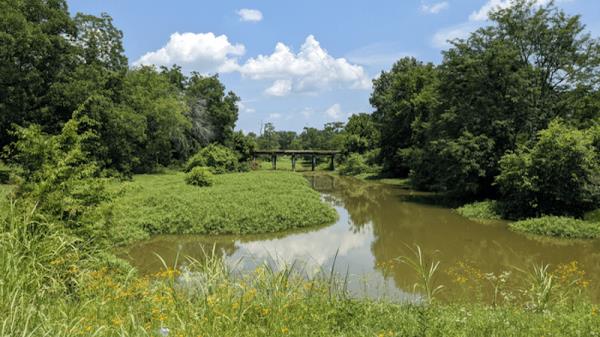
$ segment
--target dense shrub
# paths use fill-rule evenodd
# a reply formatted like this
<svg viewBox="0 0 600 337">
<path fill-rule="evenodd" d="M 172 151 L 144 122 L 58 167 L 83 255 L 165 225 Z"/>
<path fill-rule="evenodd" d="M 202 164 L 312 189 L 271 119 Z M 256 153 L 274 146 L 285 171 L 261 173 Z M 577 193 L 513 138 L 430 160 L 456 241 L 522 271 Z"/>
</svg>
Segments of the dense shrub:
<svg viewBox="0 0 600 337">
<path fill-rule="evenodd" d="M 586 221 L 569 217 L 549 216 L 544 216 L 546 217 L 535 218 L 518 221 L 510 224 L 509 227 L 513 230 L 526 233 L 567 238 L 578 238 L 587 239 L 600 238 L 600 223 Z"/>
<path fill-rule="evenodd" d="M 496 220 L 501 219 L 498 208 L 498 202 L 491 200 L 476 202 L 464 205 L 456 209 L 459 214 L 470 219 L 479 220 Z"/>
<path fill-rule="evenodd" d="M 538 139 L 531 149 L 521 147 L 517 152 L 506 154 L 500 161 L 501 172 L 496 179 L 502 196 L 502 211 L 508 218 L 518 218 L 533 217 L 543 215 L 568 215 L 581 216 L 586 211 L 591 209 L 598 198 L 600 189 L 598 158 L 589 135 L 583 131 L 574 129 L 557 122 L 552 122 L 549 127 L 538 134 Z"/>
<path fill-rule="evenodd" d="M 186 172 L 190 171 L 195 167 L 206 167 L 210 168 L 211 172 L 215 174 L 220 174 L 237 171 L 239 167 L 238 157 L 234 151 L 224 146 L 216 144 L 211 144 L 201 149 L 197 154 L 196 154 L 189 159 L 186 168 Z"/>
<path fill-rule="evenodd" d="M 22 176 L 16 190 L 16 194 L 21 199 L 20 206 L 25 207 L 33 207 L 45 216 L 61 221 L 77 230 L 80 235 L 85 229 L 83 216 L 103 202 L 110 200 L 111 196 L 105 189 L 104 179 L 100 179 L 100 169 L 81 145 L 88 139 L 92 138 L 96 135 L 91 132 L 78 133 L 78 121 L 71 120 L 65 124 L 60 134 L 53 136 L 44 134 L 38 126 L 17 129 L 16 135 L 18 139 L 10 149 L 14 152 L 13 161 L 21 166 L 23 171 Z"/>
<path fill-rule="evenodd" d="M 346 163 L 342 165 L 339 171 L 340 175 L 356 175 L 364 173 L 370 172 L 370 168 L 362 155 L 355 153 L 348 155 Z"/>
<path fill-rule="evenodd" d="M 205 167 L 194 167 L 191 171 L 187 173 L 185 177 L 185 181 L 187 184 L 201 187 L 208 186 L 212 186 L 214 179 L 214 177 L 209 168 Z"/>
</svg>

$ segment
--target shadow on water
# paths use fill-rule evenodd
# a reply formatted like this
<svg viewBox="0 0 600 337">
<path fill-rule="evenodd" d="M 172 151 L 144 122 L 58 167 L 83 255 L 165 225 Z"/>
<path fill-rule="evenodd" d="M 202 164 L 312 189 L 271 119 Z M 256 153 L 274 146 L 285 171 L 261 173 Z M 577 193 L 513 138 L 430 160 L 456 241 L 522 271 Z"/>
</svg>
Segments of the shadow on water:
<svg viewBox="0 0 600 337">
<path fill-rule="evenodd" d="M 336 267 L 341 274 L 350 271 L 350 290 L 359 295 L 379 296 L 383 294 L 407 299 L 415 281 L 413 273 L 405 266 L 394 262 L 396 258 L 409 253 L 407 245 L 419 244 L 425 252 L 439 251 L 436 258 L 442 261 L 437 281 L 446 286 L 445 296 L 470 296 L 469 290 L 455 283 L 450 271 L 459 264 L 466 264 L 484 273 L 498 273 L 516 268 L 531 268 L 532 264 L 547 263 L 553 266 L 577 260 L 591 282 L 590 290 L 595 301 L 600 300 L 600 241 L 568 241 L 526 236 L 509 231 L 505 222 L 500 221 L 484 225 L 468 220 L 447 207 L 447 200 L 435 194 L 418 192 L 380 183 L 323 174 L 307 175 L 310 186 L 323 194 L 323 200 L 333 205 L 339 214 L 339 220 L 333 225 L 299 231 L 274 234 L 241 236 L 159 236 L 129 248 L 126 257 L 143 272 L 153 272 L 162 266 L 153 253 L 157 253 L 168 261 L 173 261 L 178 254 L 201 258 L 204 251 L 214 246 L 232 263 L 243 259 L 242 268 L 252 268 L 265 261 L 279 260 L 288 263 L 304 261 L 308 270 L 330 268 L 337 253 Z"/>
</svg>

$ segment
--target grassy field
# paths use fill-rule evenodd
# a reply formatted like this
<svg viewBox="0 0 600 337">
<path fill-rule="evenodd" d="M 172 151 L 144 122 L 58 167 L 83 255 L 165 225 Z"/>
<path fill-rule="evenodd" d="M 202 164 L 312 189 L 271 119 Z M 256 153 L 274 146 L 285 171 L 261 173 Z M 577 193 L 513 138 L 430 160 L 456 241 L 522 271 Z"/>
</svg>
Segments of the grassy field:
<svg viewBox="0 0 600 337">
<path fill-rule="evenodd" d="M 110 214 L 111 227 L 117 240 L 125 242 L 146 237 L 151 234 L 242 234 L 275 232 L 291 229 L 325 225 L 334 222 L 337 216 L 334 209 L 320 200 L 320 195 L 309 187 L 305 178 L 300 175 L 288 172 L 254 171 L 256 172 L 216 175 L 214 186 L 201 188 L 185 184 L 183 173 L 173 173 L 158 175 L 143 175 L 135 176 L 132 182 L 115 184 L 111 188 L 115 191 L 121 190 L 120 194 L 110 206 Z"/>
</svg>

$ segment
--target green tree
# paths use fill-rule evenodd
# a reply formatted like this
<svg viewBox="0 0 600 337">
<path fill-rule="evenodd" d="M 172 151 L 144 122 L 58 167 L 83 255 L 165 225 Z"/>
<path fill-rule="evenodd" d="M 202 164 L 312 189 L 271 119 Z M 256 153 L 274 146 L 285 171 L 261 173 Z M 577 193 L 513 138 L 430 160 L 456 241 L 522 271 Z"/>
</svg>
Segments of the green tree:
<svg viewBox="0 0 600 337">
<path fill-rule="evenodd" d="M 125 79 L 123 91 L 123 105 L 135 114 L 142 117 L 144 122 L 144 140 L 136 150 L 136 156 L 139 160 L 139 164 L 133 169 L 137 172 L 144 172 L 152 170 L 159 165 L 167 166 L 175 159 L 183 159 L 188 152 L 186 134 L 191 127 L 191 123 L 184 114 L 187 108 L 186 104 L 181 98 L 177 89 L 168 79 L 153 68 L 145 66 L 134 70 L 129 71 Z"/>
<path fill-rule="evenodd" d="M 217 142 L 223 144 L 233 135 L 235 124 L 238 118 L 238 110 L 237 103 L 240 99 L 232 92 L 225 93 L 225 87 L 220 81 L 217 75 L 206 77 L 194 72 L 188 80 L 186 88 L 186 94 L 193 111 L 194 107 L 199 110 L 190 115 L 193 125 L 202 125 L 203 128 L 211 130 L 209 142 Z M 201 134 L 194 133 L 193 136 L 200 144 L 204 144 L 205 140 L 203 135 L 208 133 L 202 132 L 201 128 L 197 128 Z"/>
<path fill-rule="evenodd" d="M 56 88 L 68 81 L 69 75 L 78 63 L 77 48 L 70 42 L 76 35 L 76 26 L 68 13 L 66 1 L 20 0 L 2 0 L 0 4 L 0 149 L 15 139 L 9 134 L 15 124 L 23 126 L 35 123 L 42 125 L 44 130 L 55 133 L 60 132 L 62 125 L 70 118 L 73 108 L 65 109 L 55 101 L 60 99 L 60 95 L 56 95 Z"/>
<path fill-rule="evenodd" d="M 515 152 L 506 154 L 500 161 L 501 171 L 496 180 L 501 192 L 502 208 L 506 216 L 510 218 L 521 218 L 545 215 L 570 215 L 579 216 L 596 205 L 600 196 L 600 169 L 597 152 L 592 142 L 593 138 L 589 131 L 582 131 L 567 126 L 563 123 L 554 120 L 547 129 L 539 132 L 537 140 L 532 147 L 522 146 Z"/>
<path fill-rule="evenodd" d="M 349 119 L 344 129 L 346 135 L 343 147 L 345 152 L 350 153 L 356 153 L 363 154 L 368 151 L 373 150 L 379 146 L 380 142 L 380 133 L 379 126 L 376 124 L 372 115 L 365 113 L 361 113 L 359 114 L 353 114 Z"/>
<path fill-rule="evenodd" d="M 276 130 L 272 123 L 266 123 L 263 127 L 261 135 L 257 139 L 258 148 L 262 150 L 268 150 L 277 149 L 279 146 L 279 141 L 278 137 L 279 135 Z"/>
<path fill-rule="evenodd" d="M 586 118 L 597 115 L 597 106 L 594 102 L 594 84 L 598 79 L 599 57 L 599 43 L 583 32 L 584 28 L 578 16 L 569 16 L 551 4 L 541 7 L 535 5 L 533 1 L 518 0 L 510 7 L 493 12 L 490 17 L 494 24 L 477 30 L 465 40 L 454 40 L 452 48 L 444 53 L 443 63 L 438 68 L 437 98 L 439 103 L 429 118 L 417 118 L 411 125 L 413 140 L 411 148 L 396 153 L 400 159 L 404 158 L 409 162 L 414 182 L 420 186 L 464 195 L 476 193 L 491 195 L 495 193 L 493 182 L 500 169 L 497 163 L 505 153 L 535 139 L 538 131 L 544 129 L 553 118 L 562 117 L 584 127 Z M 434 165 L 443 153 L 455 155 L 445 156 L 445 169 L 441 170 Z M 466 172 L 478 172 L 460 185 L 454 184 Z M 461 149 L 456 147 L 462 144 L 468 147 Z M 382 153 L 392 153 L 382 148 Z M 403 99 L 391 99 L 394 103 Z M 474 147 L 471 138 L 477 140 Z M 388 140 L 383 133 L 382 139 Z"/>
<path fill-rule="evenodd" d="M 413 58 L 403 58 L 394 64 L 390 72 L 383 72 L 373 83 L 374 88 L 370 100 L 374 108 L 373 117 L 380 129 L 381 137 L 381 150 L 384 170 L 399 175 L 405 175 L 408 171 L 408 164 L 404 162 L 400 154 L 400 150 L 408 148 L 415 143 L 413 124 L 426 122 L 434 112 L 438 104 L 437 92 L 438 78 L 437 70 L 433 64 L 424 64 Z"/>
</svg>

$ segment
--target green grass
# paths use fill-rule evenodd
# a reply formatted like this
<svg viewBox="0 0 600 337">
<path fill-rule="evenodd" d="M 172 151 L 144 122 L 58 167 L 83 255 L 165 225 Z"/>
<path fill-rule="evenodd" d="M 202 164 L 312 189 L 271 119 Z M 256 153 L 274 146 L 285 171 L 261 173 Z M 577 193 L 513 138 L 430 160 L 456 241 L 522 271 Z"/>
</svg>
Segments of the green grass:
<svg viewBox="0 0 600 337">
<path fill-rule="evenodd" d="M 277 172 L 255 171 L 256 172 L 216 175 L 212 187 L 199 187 L 188 185 L 184 182 L 184 175 L 180 173 L 172 173 L 160 175 L 143 175 L 135 176 L 133 182 L 111 186 L 115 190 L 123 188 L 122 195 L 115 199 L 110 208 L 111 227 L 119 241 L 143 238 L 150 234 L 236 234 L 265 233 L 330 224 L 337 218 L 335 209 L 321 201 L 319 193 L 310 188 L 305 178 L 300 175 L 289 172 Z"/>
<path fill-rule="evenodd" d="M 476 202 L 464 205 L 456 209 L 457 213 L 467 218 L 477 221 L 481 222 L 485 222 L 493 220 L 501 220 L 501 216 L 498 211 L 498 206 L 496 201 L 490 200 Z"/>
<path fill-rule="evenodd" d="M 0 184 L 0 213 L 2 213 L 7 210 L 9 205 L 9 201 L 7 197 L 11 190 L 12 190 L 13 186 L 11 185 Z"/>
<path fill-rule="evenodd" d="M 591 239 L 600 238 L 600 223 L 587 221 L 568 217 L 550 216 L 528 219 L 519 221 L 509 224 L 510 229 L 520 232 L 538 235 L 553 236 L 553 237 L 579 239 Z"/>
<path fill-rule="evenodd" d="M 600 332 L 600 320 L 597 306 L 579 296 L 574 282 L 564 292 L 557 281 L 540 296 L 539 283 L 535 278 L 509 291 L 515 296 L 522 296 L 525 302 L 512 302 L 493 306 L 481 303 L 452 303 L 410 304 L 348 297 L 343 279 L 324 271 L 308 278 L 302 270 L 288 266 L 277 271 L 265 266 L 241 275 L 210 253 L 205 262 L 190 261 L 188 268 L 182 271 L 171 266 L 154 275 L 138 276 L 103 252 L 84 253 L 78 248 L 77 239 L 61 233 L 49 224 L 38 223 L 35 227 L 20 219 L 3 226 L 0 244 L 0 336 L 161 336 L 160 331 L 169 331 L 168 336 L 367 336 L 371 337 L 430 336 L 496 336 L 500 337 L 533 336 L 597 336 Z M 545 274 L 540 277 L 544 285 L 550 274 Z M 544 309 L 538 311 L 541 299 Z"/>
</svg>

